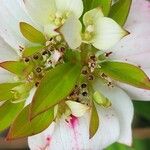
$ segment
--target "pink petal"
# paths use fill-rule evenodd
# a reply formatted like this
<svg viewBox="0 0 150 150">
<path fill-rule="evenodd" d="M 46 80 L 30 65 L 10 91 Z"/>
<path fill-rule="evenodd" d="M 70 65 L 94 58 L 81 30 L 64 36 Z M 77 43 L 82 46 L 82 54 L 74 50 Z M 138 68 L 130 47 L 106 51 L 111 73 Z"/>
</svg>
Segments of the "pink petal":
<svg viewBox="0 0 150 150">
<path fill-rule="evenodd" d="M 111 144 L 117 140 L 119 136 L 119 122 L 116 114 L 112 108 L 108 108 L 108 109 L 102 107 L 98 107 L 98 112 L 100 120 L 100 126 L 95 136 L 90 140 L 89 139 L 89 120 L 90 112 L 86 114 L 82 117 L 78 118 L 74 116 L 70 116 L 68 119 L 64 116 L 57 122 L 55 128 L 54 133 L 50 134 L 51 140 L 50 144 L 47 147 L 48 150 L 76 150 L 99 150 L 104 148 Z M 43 141 L 40 141 L 42 136 L 43 139 L 46 139 L 47 135 L 52 132 L 51 131 L 47 129 L 47 130 L 38 135 L 29 138 L 29 145 L 31 149 L 32 150 L 36 150 L 32 148 L 36 147 L 37 150 L 44 146 L 46 142 L 42 140 Z"/>
<path fill-rule="evenodd" d="M 145 0 L 133 0 L 131 11 L 126 24 L 125 27 L 131 34 L 126 37 L 119 42 L 112 50 L 112 51 L 116 51 L 110 55 L 111 59 L 116 60 L 123 61 L 135 64 L 135 65 L 139 66 L 150 75 L 148 70 L 150 69 L 150 21 L 150 2 Z M 132 98 L 138 100 L 150 100 L 150 91 L 146 90 L 143 90 L 135 87 L 120 83 L 118 83 L 119 86 L 126 90 L 131 97 Z"/>
</svg>

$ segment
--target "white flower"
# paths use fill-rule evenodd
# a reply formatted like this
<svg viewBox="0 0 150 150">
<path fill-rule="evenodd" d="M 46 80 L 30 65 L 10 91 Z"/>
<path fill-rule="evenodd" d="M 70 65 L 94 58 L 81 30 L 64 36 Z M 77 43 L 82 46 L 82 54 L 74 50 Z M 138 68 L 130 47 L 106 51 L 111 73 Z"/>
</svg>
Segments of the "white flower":
<svg viewBox="0 0 150 150">
<path fill-rule="evenodd" d="M 82 41 L 78 42 L 75 42 L 74 45 L 77 49 L 78 45 L 79 47 L 78 43 L 80 43 L 83 41 L 83 42 L 91 44 L 98 49 L 105 51 L 108 51 L 108 49 L 115 45 L 119 40 L 128 34 L 128 32 L 123 29 L 113 20 L 111 18 L 105 17 L 101 9 L 102 8 L 96 8 L 94 9 L 89 11 L 84 14 L 83 18 L 83 22 L 85 26 L 83 33 L 81 33 L 81 26 L 79 22 L 73 18 L 71 19 L 67 22 L 64 25 L 61 29 L 61 31 L 63 34 L 67 42 L 71 47 L 73 43 L 73 41 L 76 41 L 78 38 L 78 41 L 82 39 Z M 68 32 L 71 28 L 73 31 L 73 33 Z M 76 43 L 77 43 L 77 45 L 75 45 Z M 77 33 L 79 32 L 80 34 Z"/>
<path fill-rule="evenodd" d="M 45 1 L 37 0 L 25 0 L 24 2 L 27 9 L 29 13 L 32 17 L 33 18 L 38 21 L 44 30 L 45 35 L 49 37 L 59 34 L 55 30 L 61 27 L 60 31 L 63 35 L 68 43 L 69 47 L 73 49 L 74 49 L 80 46 L 81 42 L 80 31 L 81 33 L 81 24 L 79 20 L 83 12 L 83 5 L 82 0 L 43 0 Z M 63 26 L 65 23 L 65 27 Z"/>
<path fill-rule="evenodd" d="M 103 84 L 100 80 L 97 81 L 95 81 L 94 88 L 96 90 L 101 92 L 111 100 L 112 106 L 113 107 L 104 108 L 106 107 L 101 107 L 97 105 L 97 109 L 100 121 L 100 125 L 98 130 L 94 137 L 91 139 L 89 139 L 89 129 L 90 111 L 84 114 L 84 116 L 78 118 L 74 116 L 71 116 L 67 121 L 65 116 L 63 115 L 60 120 L 57 121 L 54 128 L 51 127 L 55 124 L 53 124 L 46 130 L 43 132 L 37 135 L 28 138 L 29 145 L 32 150 L 43 148 L 47 148 L 49 150 L 53 150 L 57 149 L 64 150 L 68 150 L 72 149 L 77 150 L 93 150 L 91 149 L 97 150 L 101 150 L 105 148 L 116 141 L 127 144 L 127 145 L 131 145 L 132 141 L 131 123 L 133 118 L 133 106 L 131 100 L 127 94 L 122 90 L 116 87 L 112 88 L 108 87 L 108 86 Z M 49 136 L 50 140 L 48 142 L 47 139 Z M 77 112 L 81 110 L 76 109 Z"/>
<path fill-rule="evenodd" d="M 106 17 L 104 17 L 103 13 L 101 9 L 102 8 L 96 8 L 94 9 L 89 11 L 84 15 L 83 20 L 85 27 L 85 33 L 83 33 L 83 40 L 86 42 L 93 44 L 97 49 L 104 50 L 106 51 L 107 50 L 113 46 L 123 37 L 128 34 L 127 31 L 126 31 L 119 26 L 115 21 L 110 18 Z"/>
<path fill-rule="evenodd" d="M 110 57 L 111 59 L 121 61 L 129 62 L 134 64 L 140 67 L 146 72 L 149 77 L 150 75 L 150 50 L 149 46 L 150 40 L 150 27 L 149 29 L 150 21 L 150 2 L 145 0 L 134 0 L 132 5 L 131 8 L 131 14 L 130 12 L 126 25 L 125 23 L 125 27 L 131 34 L 126 37 L 123 39 L 114 47 L 110 50 L 114 51 Z M 128 85 L 121 83 L 117 83 L 121 88 L 125 89 L 125 91 L 129 94 L 132 99 L 139 100 L 150 100 L 150 91 L 138 88 Z"/>
<path fill-rule="evenodd" d="M 122 38 L 127 33 L 118 24 L 111 19 L 104 17 L 100 9 L 94 9 L 86 13 L 84 17 L 85 33 L 81 33 L 81 23 L 79 22 L 79 18 L 82 14 L 83 8 L 82 1 L 80 0 L 24 0 L 26 8 L 23 6 L 23 2 L 19 0 L 1 0 L 0 11 L 0 54 L 0 62 L 8 60 L 20 60 L 20 55 L 19 46 L 23 47 L 30 43 L 19 33 L 19 21 L 25 21 L 35 26 L 35 27 L 49 36 L 54 35 L 52 31 L 57 28 L 60 28 L 60 33 L 62 33 L 70 48 L 74 49 L 81 45 L 83 39 L 87 43 L 89 43 L 101 50 L 107 50 Z M 113 88 L 106 85 L 100 80 L 96 80 L 93 85 L 94 90 L 106 96 L 111 102 L 112 106 L 107 108 L 105 107 L 96 105 L 100 121 L 100 125 L 97 132 L 93 138 L 89 140 L 89 130 L 90 108 L 84 105 L 71 105 L 72 102 L 67 104 L 70 108 L 72 114 L 66 121 L 66 116 L 65 114 L 58 120 L 50 125 L 44 132 L 29 138 L 29 147 L 33 150 L 41 149 L 64 150 L 76 149 L 81 150 L 100 150 L 117 141 L 131 146 L 132 140 L 131 124 L 133 117 L 133 106 L 129 96 L 136 98 L 141 98 L 138 94 L 137 90 L 145 94 L 141 95 L 143 99 L 149 99 L 150 95 L 149 91 L 138 89 L 130 86 L 131 90 L 134 89 L 134 93 L 130 93 L 125 86 L 127 85 L 119 85 L 127 90 L 128 95 L 121 89 L 115 86 Z M 127 37 L 128 40 L 125 39 L 120 42 L 126 41 L 123 48 L 131 51 L 122 51 L 122 46 L 117 46 L 120 50 L 112 55 L 111 58 L 114 59 L 125 60 L 135 48 L 134 43 L 138 40 L 146 43 L 137 47 L 139 55 L 129 58 L 130 61 L 141 66 L 149 71 L 149 59 L 146 61 L 142 61 L 145 56 L 149 56 L 148 47 L 150 39 L 145 37 L 149 35 L 149 22 L 144 20 L 142 23 L 133 24 L 133 21 L 137 14 L 134 14 L 134 8 L 133 13 L 131 12 L 127 26 L 129 23 L 129 31 L 131 31 L 131 35 Z M 7 72 L 0 68 L 0 82 L 11 82 L 15 81 L 14 75 Z M 143 32 L 139 31 L 136 31 L 136 26 L 145 30 L 145 35 L 141 40 L 137 34 L 140 33 L 142 38 Z M 137 12 L 144 15 L 144 14 L 148 17 L 149 8 L 147 8 L 147 12 L 142 11 Z M 144 6 L 143 11 L 149 4 L 149 2 L 144 1 Z M 31 91 L 31 97 L 29 98 L 27 104 L 31 101 L 33 94 Z M 32 18 L 32 19 L 27 15 L 26 9 L 27 9 Z M 90 23 L 89 21 L 93 15 L 94 12 L 94 16 Z M 132 7 L 137 6 L 134 2 Z M 137 54 L 135 49 L 132 53 Z M 129 43 L 128 47 L 125 46 Z M 63 19 L 65 14 L 65 20 Z M 77 110 L 79 107 L 80 111 Z M 137 1 L 141 3 L 140 0 Z M 82 41 L 81 39 L 82 34 Z"/>
</svg>

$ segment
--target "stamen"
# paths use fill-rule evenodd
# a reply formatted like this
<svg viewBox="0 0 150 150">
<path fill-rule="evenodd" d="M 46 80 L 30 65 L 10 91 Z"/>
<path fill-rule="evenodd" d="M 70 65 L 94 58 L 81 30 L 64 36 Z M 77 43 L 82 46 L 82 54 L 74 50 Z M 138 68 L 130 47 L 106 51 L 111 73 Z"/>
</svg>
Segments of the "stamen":
<svg viewBox="0 0 150 150">
<path fill-rule="evenodd" d="M 30 61 L 30 59 L 26 57 L 24 60 L 26 63 Z"/>
<path fill-rule="evenodd" d="M 86 88 L 87 86 L 88 85 L 84 83 L 80 86 L 83 88 Z"/>
<path fill-rule="evenodd" d="M 39 60 L 39 57 L 36 53 L 33 57 L 33 59 L 37 60 L 38 58 Z"/>
<path fill-rule="evenodd" d="M 87 92 L 83 92 L 82 94 L 83 96 L 87 96 L 89 94 Z"/>
<path fill-rule="evenodd" d="M 39 67 L 37 67 L 36 70 L 37 73 L 41 73 L 42 69 Z"/>
</svg>

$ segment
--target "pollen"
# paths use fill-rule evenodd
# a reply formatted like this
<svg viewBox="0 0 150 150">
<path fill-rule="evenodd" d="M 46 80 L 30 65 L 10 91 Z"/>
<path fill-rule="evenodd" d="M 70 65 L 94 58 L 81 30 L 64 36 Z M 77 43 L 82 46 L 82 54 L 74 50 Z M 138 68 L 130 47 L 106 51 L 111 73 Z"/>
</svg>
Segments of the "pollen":
<svg viewBox="0 0 150 150">
<path fill-rule="evenodd" d="M 71 13 L 67 12 L 62 13 L 58 11 L 59 12 L 54 13 L 56 14 L 50 15 L 50 17 L 49 17 L 51 22 L 55 24 L 54 25 L 58 26 L 58 27 L 64 24 L 67 18 L 68 18 L 70 14 Z"/>
</svg>

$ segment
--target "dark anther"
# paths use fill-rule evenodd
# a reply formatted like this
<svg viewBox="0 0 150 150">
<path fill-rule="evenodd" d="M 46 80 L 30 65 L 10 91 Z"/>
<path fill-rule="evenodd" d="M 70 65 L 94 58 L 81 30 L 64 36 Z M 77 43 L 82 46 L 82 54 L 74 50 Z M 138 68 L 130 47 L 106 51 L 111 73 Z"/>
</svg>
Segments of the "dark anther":
<svg viewBox="0 0 150 150">
<path fill-rule="evenodd" d="M 88 73 L 87 70 L 82 70 L 82 74 L 85 75 Z"/>
<path fill-rule="evenodd" d="M 48 51 L 46 50 L 44 51 L 43 51 L 42 55 L 47 55 L 48 53 Z"/>
<path fill-rule="evenodd" d="M 107 78 L 107 75 L 103 73 L 101 75 L 102 78 Z"/>
<path fill-rule="evenodd" d="M 39 82 L 36 82 L 35 85 L 37 88 L 39 86 Z"/>
<path fill-rule="evenodd" d="M 89 94 L 87 92 L 83 92 L 82 94 L 83 96 L 87 96 Z"/>
<path fill-rule="evenodd" d="M 38 55 L 34 55 L 33 57 L 35 60 L 39 59 L 39 56 Z"/>
<path fill-rule="evenodd" d="M 96 60 L 96 59 L 95 55 L 91 56 L 90 55 L 90 59 L 94 61 Z"/>
<path fill-rule="evenodd" d="M 109 52 L 104 55 L 107 57 L 109 57 L 112 53 L 113 52 Z"/>
<path fill-rule="evenodd" d="M 88 85 L 84 83 L 80 86 L 83 88 L 86 88 L 87 86 Z"/>
<path fill-rule="evenodd" d="M 37 67 L 36 70 L 36 72 L 40 73 L 42 70 L 40 67 Z"/>
<path fill-rule="evenodd" d="M 54 38 L 50 38 L 49 41 L 52 41 L 53 39 Z"/>
<path fill-rule="evenodd" d="M 25 62 L 29 62 L 31 60 L 29 58 L 25 58 L 24 60 Z"/>
<path fill-rule="evenodd" d="M 66 51 L 65 50 L 65 47 L 61 47 L 60 50 L 62 52 Z"/>
<path fill-rule="evenodd" d="M 88 78 L 88 80 L 94 80 L 94 76 L 93 75 L 89 75 Z"/>
</svg>

